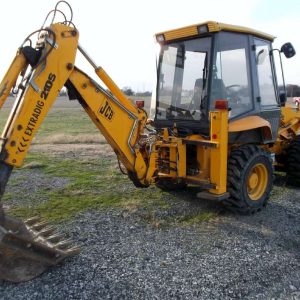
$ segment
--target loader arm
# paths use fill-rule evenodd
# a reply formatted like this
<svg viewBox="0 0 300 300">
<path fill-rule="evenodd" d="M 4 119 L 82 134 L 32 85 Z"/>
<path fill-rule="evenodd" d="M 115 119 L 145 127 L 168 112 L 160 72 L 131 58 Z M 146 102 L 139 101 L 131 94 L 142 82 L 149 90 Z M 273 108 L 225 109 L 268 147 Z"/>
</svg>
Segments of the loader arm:
<svg viewBox="0 0 300 300">
<path fill-rule="evenodd" d="M 103 81 L 110 91 L 104 89 L 90 77 L 74 65 L 78 48 L 90 62 L 93 62 L 78 44 L 79 33 L 74 27 L 61 23 L 57 23 L 48 28 L 42 30 L 36 48 L 28 47 L 20 47 L 17 54 L 0 85 L 0 107 L 3 105 L 13 87 L 18 84 L 19 92 L 1 136 L 0 153 L 0 197 L 2 197 L 13 167 L 20 167 L 24 160 L 35 135 L 62 88 L 66 86 L 71 98 L 76 98 L 83 107 L 91 119 L 104 136 L 128 171 L 129 176 L 136 186 L 143 187 L 148 186 L 147 176 L 147 152 L 140 144 L 147 118 L 146 112 L 134 106 L 103 69 L 92 63 L 98 77 Z M 58 263 L 67 257 L 78 253 L 78 248 L 70 246 L 69 241 L 62 241 L 60 235 L 53 233 L 53 229 L 38 219 L 31 219 L 24 222 L 6 215 L 0 201 L 0 279 L 19 282 L 28 280 L 37 276 L 50 266 Z"/>
</svg>

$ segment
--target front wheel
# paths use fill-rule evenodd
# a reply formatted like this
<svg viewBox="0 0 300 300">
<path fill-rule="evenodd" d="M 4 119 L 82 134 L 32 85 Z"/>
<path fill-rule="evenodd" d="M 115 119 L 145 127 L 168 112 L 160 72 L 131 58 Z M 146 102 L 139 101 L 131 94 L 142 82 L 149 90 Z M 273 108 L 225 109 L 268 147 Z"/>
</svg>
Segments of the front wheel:
<svg viewBox="0 0 300 300">
<path fill-rule="evenodd" d="M 227 189 L 230 195 L 228 199 L 224 201 L 227 207 L 230 209 L 240 213 L 247 214 L 254 213 L 261 210 L 267 204 L 273 184 L 273 170 L 272 161 L 269 153 L 254 145 L 246 145 L 232 151 L 229 158 L 228 164 L 227 185 Z"/>
<path fill-rule="evenodd" d="M 287 151 L 287 169 L 286 180 L 287 184 L 293 186 L 300 187 L 300 136 L 297 136 L 291 143 Z"/>
</svg>

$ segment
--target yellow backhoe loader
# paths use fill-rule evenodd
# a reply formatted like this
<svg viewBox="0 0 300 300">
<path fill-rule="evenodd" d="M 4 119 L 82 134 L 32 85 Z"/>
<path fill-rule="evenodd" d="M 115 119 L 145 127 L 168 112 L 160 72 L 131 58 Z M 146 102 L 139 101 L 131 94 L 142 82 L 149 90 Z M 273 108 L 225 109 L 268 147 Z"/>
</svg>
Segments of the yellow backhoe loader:
<svg viewBox="0 0 300 300">
<path fill-rule="evenodd" d="M 295 51 L 290 43 L 284 44 L 280 50 L 272 48 L 273 36 L 252 29 L 210 21 L 156 34 L 156 39 L 161 48 L 158 61 L 157 78 L 157 88 L 154 92 L 150 118 L 144 110 L 131 102 L 103 69 L 96 64 L 79 43 L 79 31 L 58 8 L 60 1 L 50 13 L 53 17 L 50 26 L 43 26 L 24 40 L 0 85 L 0 106 L 4 103 L 12 89 L 17 92 L 15 103 L 2 134 L 0 153 L 0 195 L 2 196 L 13 167 L 21 166 L 34 136 L 61 90 L 65 85 L 70 99 L 77 99 L 127 170 L 129 177 L 135 186 L 143 188 L 153 184 L 165 189 L 182 188 L 190 184 L 201 188 L 198 198 L 214 200 L 237 212 L 250 214 L 261 210 L 267 203 L 272 188 L 273 168 L 280 168 L 286 171 L 288 184 L 300 185 L 300 164 L 299 109 L 285 106 L 286 98 L 285 87 L 279 88 L 275 71 L 274 56 L 284 53 L 287 58 L 294 56 Z M 0 205 L 0 278 L 12 281 L 24 281 L 36 277 L 47 268 L 78 252 L 77 247 L 72 247 L 49 227 L 37 218 L 22 221 L 7 215 Z M 74 65 L 77 51 L 82 53 L 109 91 Z M 55 22 L 55 18 L 59 13 L 66 19 L 62 22 Z M 31 38 L 35 33 L 39 36 L 34 47 Z"/>
</svg>

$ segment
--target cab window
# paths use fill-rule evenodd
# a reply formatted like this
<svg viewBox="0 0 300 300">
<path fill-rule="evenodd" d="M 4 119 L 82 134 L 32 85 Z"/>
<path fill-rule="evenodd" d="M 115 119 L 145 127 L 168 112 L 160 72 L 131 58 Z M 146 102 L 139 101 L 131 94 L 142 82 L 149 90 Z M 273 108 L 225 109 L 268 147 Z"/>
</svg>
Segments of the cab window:
<svg viewBox="0 0 300 300">
<path fill-rule="evenodd" d="M 212 76 L 211 96 L 210 97 L 211 107 L 213 108 L 216 100 L 220 99 L 224 99 L 228 100 L 229 106 L 231 108 L 230 117 L 232 118 L 247 112 L 253 109 L 251 82 L 249 56 L 249 41 L 247 36 L 241 34 L 225 32 L 222 32 L 216 36 L 215 53 L 215 64 L 213 65 Z"/>
<path fill-rule="evenodd" d="M 255 39 L 255 50 L 256 54 L 255 57 L 257 69 L 259 89 L 259 93 L 261 104 L 262 106 L 277 105 L 277 103 L 273 78 L 271 63 L 271 58 L 270 53 L 271 47 L 270 42 L 258 39 Z"/>
</svg>

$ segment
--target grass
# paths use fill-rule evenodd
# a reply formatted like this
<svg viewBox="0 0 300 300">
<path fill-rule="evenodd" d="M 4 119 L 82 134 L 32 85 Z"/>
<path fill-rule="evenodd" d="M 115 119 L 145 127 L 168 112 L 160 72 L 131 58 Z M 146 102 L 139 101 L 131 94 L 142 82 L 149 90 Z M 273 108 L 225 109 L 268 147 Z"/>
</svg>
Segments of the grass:
<svg viewBox="0 0 300 300">
<path fill-rule="evenodd" d="M 54 105 L 51 109 L 38 131 L 38 132 L 33 141 L 34 144 L 49 143 L 61 143 L 66 140 L 70 143 L 70 139 L 74 143 L 82 143 L 99 142 L 101 138 L 98 130 L 80 105 L 77 101 L 69 101 L 65 98 L 59 97 Z M 0 122 L 0 126 L 2 129 L 9 115 L 10 108 L 14 99 L 9 99 L 8 102 L 1 111 Z"/>
<path fill-rule="evenodd" d="M 54 105 L 50 110 L 45 120 L 39 129 L 37 134 L 32 142 L 37 144 L 44 143 L 62 143 L 65 141 L 68 143 L 96 143 L 100 141 L 104 141 L 103 137 L 99 135 L 99 131 L 81 106 L 77 101 L 69 101 L 67 97 L 58 97 Z M 14 99 L 10 98 L 1 110 L 0 121 L 0 127 L 2 129 L 8 117 Z M 144 99 L 148 110 L 150 106 L 150 98 L 147 97 Z"/>
<path fill-rule="evenodd" d="M 38 215 L 47 220 L 57 222 L 64 221 L 74 217 L 78 214 L 85 211 L 90 210 L 120 209 L 130 214 L 142 209 L 142 219 L 155 227 L 159 227 L 168 226 L 173 224 L 187 226 L 207 221 L 217 216 L 217 212 L 212 212 L 206 209 L 198 209 L 185 211 L 177 208 L 176 214 L 173 211 L 175 206 L 180 204 L 188 200 L 190 196 L 186 193 L 179 195 L 180 201 L 176 194 L 163 191 L 153 186 L 143 190 L 135 188 L 126 176 L 122 175 L 117 168 L 115 158 L 107 158 L 91 159 L 86 161 L 67 159 L 61 160 L 59 157 L 42 155 L 33 153 L 29 155 L 23 168 L 19 170 L 19 177 L 13 177 L 9 184 L 17 190 L 18 183 L 25 177 L 21 173 L 29 170 L 41 172 L 41 176 L 45 176 L 45 180 L 51 177 L 55 177 L 68 178 L 68 182 L 63 189 L 52 189 L 48 190 L 42 188 L 34 193 L 43 193 L 43 196 L 47 198 L 47 201 L 41 203 L 37 202 L 26 205 L 11 206 L 9 213 L 17 217 L 26 218 L 34 215 Z M 8 192 L 3 200 L 9 203 L 14 196 L 12 192 Z M 167 213 L 165 217 L 161 217 L 156 213 L 160 211 L 172 212 L 171 214 Z"/>
<path fill-rule="evenodd" d="M 19 172 L 38 169 L 45 177 L 60 177 L 69 179 L 69 183 L 61 190 L 43 190 L 44 196 L 48 196 L 48 201 L 34 206 L 20 206 L 11 208 L 9 213 L 22 218 L 37 214 L 48 220 L 57 221 L 69 219 L 79 213 L 91 209 L 104 209 L 116 207 L 132 210 L 142 207 L 149 209 L 156 207 L 167 208 L 168 204 L 162 199 L 163 192 L 153 187 L 141 193 L 141 190 L 134 188 L 128 178 L 120 173 L 116 167 L 116 163 L 115 159 L 109 158 L 87 161 L 75 161 L 71 159 L 67 159 L 61 160 L 56 157 L 51 157 L 39 154 L 29 154 L 23 168 Z M 19 180 L 18 178 L 12 178 L 10 186 L 16 186 Z M 3 200 L 9 201 L 13 196 L 10 191 Z"/>
<path fill-rule="evenodd" d="M 208 221 L 212 219 L 217 217 L 219 215 L 215 212 L 205 211 L 203 212 L 198 214 L 192 215 L 186 215 L 184 216 L 179 218 L 178 223 L 180 223 L 184 225 L 190 225 L 197 224 L 203 222 Z"/>
</svg>

